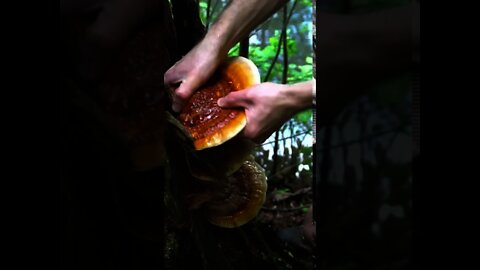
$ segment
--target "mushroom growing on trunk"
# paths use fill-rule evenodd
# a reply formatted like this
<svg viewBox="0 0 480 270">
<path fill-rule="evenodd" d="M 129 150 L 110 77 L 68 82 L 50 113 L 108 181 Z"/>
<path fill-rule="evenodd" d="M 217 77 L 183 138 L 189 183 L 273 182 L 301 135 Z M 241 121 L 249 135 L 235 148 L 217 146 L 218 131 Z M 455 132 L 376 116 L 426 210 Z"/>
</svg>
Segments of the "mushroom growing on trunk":
<svg viewBox="0 0 480 270">
<path fill-rule="evenodd" d="M 179 117 L 181 122 L 186 128 L 194 140 L 195 149 L 200 150 L 220 145 L 237 135 L 246 126 L 246 116 L 243 109 L 226 109 L 219 107 L 217 103 L 218 99 L 234 91 L 240 91 L 260 83 L 260 77 L 257 67 L 249 59 L 242 57 L 234 57 L 228 59 L 205 85 L 195 92 L 181 112 Z"/>
<path fill-rule="evenodd" d="M 226 109 L 219 107 L 217 103 L 218 99 L 234 91 L 240 91 L 260 83 L 260 77 L 257 67 L 249 60 L 243 57 L 233 57 L 228 59 L 217 70 L 207 83 L 195 92 L 187 103 L 178 117 L 178 122 L 174 124 L 180 132 L 182 139 L 189 144 L 186 158 L 189 171 L 193 179 L 203 184 L 206 192 L 197 194 L 197 198 L 191 194 L 187 195 L 192 201 L 197 202 L 194 208 L 198 209 L 200 203 L 208 220 L 213 224 L 221 227 L 230 228 L 241 226 L 256 217 L 265 200 L 267 188 L 267 178 L 263 169 L 260 165 L 255 162 L 251 154 L 255 146 L 253 142 L 237 136 L 245 126 L 247 121 L 244 109 L 240 108 Z M 171 123 L 177 120 L 169 118 Z"/>
<path fill-rule="evenodd" d="M 256 217 L 265 201 L 267 188 L 267 180 L 263 168 L 258 164 L 253 159 L 245 161 L 241 168 L 232 175 L 228 177 L 227 181 L 222 182 L 220 191 L 215 193 L 217 195 L 205 204 L 205 209 L 208 220 L 213 224 L 221 227 L 230 228 L 238 227 L 245 224 Z"/>
</svg>

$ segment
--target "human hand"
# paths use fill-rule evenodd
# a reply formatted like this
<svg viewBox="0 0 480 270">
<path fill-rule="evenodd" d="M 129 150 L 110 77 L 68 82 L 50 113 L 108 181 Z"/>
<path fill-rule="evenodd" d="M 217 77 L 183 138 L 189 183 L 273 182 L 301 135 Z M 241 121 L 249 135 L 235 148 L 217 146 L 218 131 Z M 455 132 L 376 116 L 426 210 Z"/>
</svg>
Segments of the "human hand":
<svg viewBox="0 0 480 270">
<path fill-rule="evenodd" d="M 291 85 L 278 84 L 267 82 L 246 89 L 229 93 L 227 96 L 218 100 L 218 106 L 227 108 L 236 107 L 244 107 L 247 119 L 247 124 L 243 131 L 242 135 L 256 143 L 262 143 L 276 130 L 277 130 L 296 113 L 312 105 L 312 82 L 307 82 Z"/>
<path fill-rule="evenodd" d="M 222 52 L 216 42 L 216 41 L 206 37 L 186 55 L 169 69 L 164 75 L 164 83 L 170 91 L 172 102 L 172 110 L 179 113 L 183 107 L 196 90 L 209 79 L 219 65 L 227 56 L 227 54 Z"/>
</svg>

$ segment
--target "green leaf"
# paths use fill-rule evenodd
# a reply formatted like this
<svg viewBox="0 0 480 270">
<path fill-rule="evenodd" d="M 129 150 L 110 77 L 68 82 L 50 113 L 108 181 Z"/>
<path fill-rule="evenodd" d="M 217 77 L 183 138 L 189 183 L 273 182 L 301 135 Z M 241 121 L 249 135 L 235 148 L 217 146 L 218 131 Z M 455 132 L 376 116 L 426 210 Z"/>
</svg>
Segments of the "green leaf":
<svg viewBox="0 0 480 270">
<path fill-rule="evenodd" d="M 298 113 L 299 114 L 295 115 L 295 120 L 296 120 L 301 123 L 309 123 L 312 119 L 312 110 L 306 110 L 306 111 Z"/>
<path fill-rule="evenodd" d="M 307 64 L 312 64 L 313 62 L 313 58 L 309 56 L 308 57 L 307 56 L 305 60 Z"/>
<path fill-rule="evenodd" d="M 239 54 L 240 43 L 237 43 L 236 45 L 229 50 L 228 55 L 231 56 L 238 56 Z"/>
</svg>

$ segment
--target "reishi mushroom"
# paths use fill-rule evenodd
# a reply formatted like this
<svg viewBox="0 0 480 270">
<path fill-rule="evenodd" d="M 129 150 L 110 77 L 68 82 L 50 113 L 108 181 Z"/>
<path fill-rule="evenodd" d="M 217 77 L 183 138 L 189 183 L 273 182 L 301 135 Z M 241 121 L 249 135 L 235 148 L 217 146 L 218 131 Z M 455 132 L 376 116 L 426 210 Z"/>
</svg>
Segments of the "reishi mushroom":
<svg viewBox="0 0 480 270">
<path fill-rule="evenodd" d="M 224 179 L 231 175 L 239 169 L 250 155 L 255 147 L 255 144 L 249 140 L 244 138 L 233 138 L 219 146 L 210 148 L 200 151 L 195 151 L 188 159 L 188 164 L 191 174 L 198 179 L 206 181 L 215 181 L 218 179 Z"/>
<path fill-rule="evenodd" d="M 242 57 L 233 57 L 226 60 L 218 69 L 208 82 L 194 93 L 179 115 L 178 120 L 172 117 L 168 118 L 169 122 L 174 125 L 176 130 L 180 132 L 180 139 L 184 141 L 187 149 L 192 148 L 186 158 L 190 173 L 194 179 L 201 180 L 207 191 L 195 195 L 190 193 L 190 198 L 194 198 L 195 208 L 202 207 L 209 222 L 215 225 L 226 228 L 233 228 L 243 225 L 256 217 L 265 200 L 267 188 L 267 178 L 263 169 L 254 159 L 251 153 L 255 146 L 253 142 L 243 138 L 235 137 L 246 125 L 246 116 L 243 108 L 227 109 L 222 108 L 217 105 L 218 99 L 234 91 L 239 91 L 260 83 L 260 76 L 257 68 L 249 59 Z"/>
<path fill-rule="evenodd" d="M 220 145 L 237 135 L 246 126 L 246 116 L 243 109 L 226 109 L 219 107 L 217 103 L 218 99 L 234 91 L 239 91 L 260 83 L 260 78 L 258 70 L 251 60 L 240 56 L 230 58 L 223 64 L 206 84 L 194 93 L 181 112 L 179 116 L 180 121 L 185 127 L 193 138 L 195 149 L 200 150 Z"/>
<path fill-rule="evenodd" d="M 253 160 L 246 160 L 239 170 L 232 175 L 223 183 L 221 192 L 217 192 L 215 197 L 211 200 L 205 203 L 205 210 L 209 222 L 215 225 L 226 228 L 233 228 L 241 226 L 253 219 L 257 215 L 265 201 L 267 188 L 267 178 L 262 167 Z"/>
</svg>

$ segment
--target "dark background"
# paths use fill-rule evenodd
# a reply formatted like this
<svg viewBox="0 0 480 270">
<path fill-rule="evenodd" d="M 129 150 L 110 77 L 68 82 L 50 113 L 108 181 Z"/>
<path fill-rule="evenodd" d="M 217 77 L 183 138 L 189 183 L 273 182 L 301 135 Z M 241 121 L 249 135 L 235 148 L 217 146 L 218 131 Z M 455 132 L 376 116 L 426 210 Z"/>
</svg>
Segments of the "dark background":
<svg viewBox="0 0 480 270">
<path fill-rule="evenodd" d="M 131 172 L 132 165 L 126 153 L 128 142 L 113 132 L 117 127 L 108 126 L 97 105 L 92 105 L 91 99 L 101 105 L 100 110 L 115 107 L 95 90 L 101 87 L 105 70 L 96 70 L 86 66 L 81 72 L 81 54 L 94 55 L 106 62 L 120 48 L 115 45 L 123 38 L 115 36 L 110 39 L 81 40 L 89 24 L 97 18 L 99 11 L 94 8 L 87 8 L 80 12 L 62 13 L 61 38 L 62 123 L 61 128 L 62 140 L 62 259 L 65 269 L 141 269 L 163 266 L 163 237 L 157 228 L 164 223 L 162 212 L 163 201 L 155 196 L 155 191 L 162 192 L 162 187 L 153 180 L 166 176 L 163 168 L 152 169 L 147 172 Z M 395 89 L 399 94 L 392 100 L 393 104 L 378 103 L 373 94 L 354 100 L 338 117 L 317 128 L 316 162 L 318 171 L 316 179 L 318 256 L 317 266 L 324 269 L 411 269 L 412 231 L 412 184 L 417 177 L 412 177 L 412 168 L 419 160 L 419 146 L 412 144 L 416 122 L 411 118 L 415 105 L 414 98 L 418 90 L 415 81 L 418 76 L 415 69 L 384 88 L 399 84 Z M 130 44 L 117 66 L 133 68 L 125 72 L 119 67 L 111 78 L 125 78 L 126 84 L 138 73 L 147 77 L 143 91 L 149 92 L 150 86 L 162 84 L 150 78 L 158 77 L 200 37 L 180 33 L 202 33 L 202 30 L 191 31 L 195 26 L 172 21 L 165 16 L 152 17 L 135 25 L 139 33 L 155 36 L 155 27 L 164 24 L 174 24 L 172 33 L 157 35 L 156 44 L 144 45 L 143 41 Z M 137 51 L 153 49 L 160 44 L 163 50 L 159 67 L 142 63 L 152 74 L 147 74 L 131 65 L 129 57 L 141 62 L 148 58 L 136 55 Z M 320 10 L 327 8 L 331 12 L 350 12 L 340 3 L 317 1 Z M 192 254 L 199 248 L 186 245 L 185 252 L 195 261 L 201 260 Z M 134 118 L 139 109 L 132 104 L 129 111 L 118 111 Z M 157 105 L 166 102 L 160 95 L 152 104 Z M 146 187 L 139 184 L 144 182 L 152 193 L 144 194 Z M 189 1 L 171 1 L 186 6 Z M 351 125 L 342 132 L 338 130 L 345 125 Z M 134 95 L 125 88 L 125 96 Z M 135 36 L 132 31 L 126 38 Z M 317 89 L 323 87 L 320 80 Z M 184 11 L 192 8 L 182 6 Z M 153 63 L 158 59 L 148 59 Z"/>
<path fill-rule="evenodd" d="M 317 126 L 315 194 L 315 211 L 317 230 L 318 256 L 317 269 L 413 269 L 414 210 L 413 189 L 414 181 L 423 181 L 414 171 L 418 170 L 420 157 L 420 63 L 412 50 L 411 63 L 387 75 L 381 72 L 363 73 L 361 69 L 370 70 L 370 66 L 365 65 L 356 70 L 344 69 L 342 79 L 348 87 L 356 87 L 365 89 L 365 95 L 353 99 L 340 109 L 338 113 L 320 120 Z M 368 12 L 379 12 L 410 3 L 408 1 L 370 1 L 370 5 L 361 6 L 358 1 L 317 1 L 317 9 L 328 14 L 364 14 Z M 325 88 L 331 87 L 331 82 L 323 76 L 327 67 L 322 66 L 321 61 L 331 53 L 328 49 L 317 44 L 316 50 L 317 76 L 317 93 Z M 317 38 L 335 27 L 318 25 L 319 16 L 317 13 Z M 412 32 L 419 27 L 419 20 L 414 21 Z M 363 83 L 359 76 L 368 78 L 369 83 Z M 323 111 L 317 111 L 317 118 L 324 116 Z M 378 48 L 386 52 L 379 52 L 388 55 L 388 48 Z M 413 20 L 415 14 L 409 14 Z M 358 47 L 362 46 L 359 40 Z"/>
</svg>

